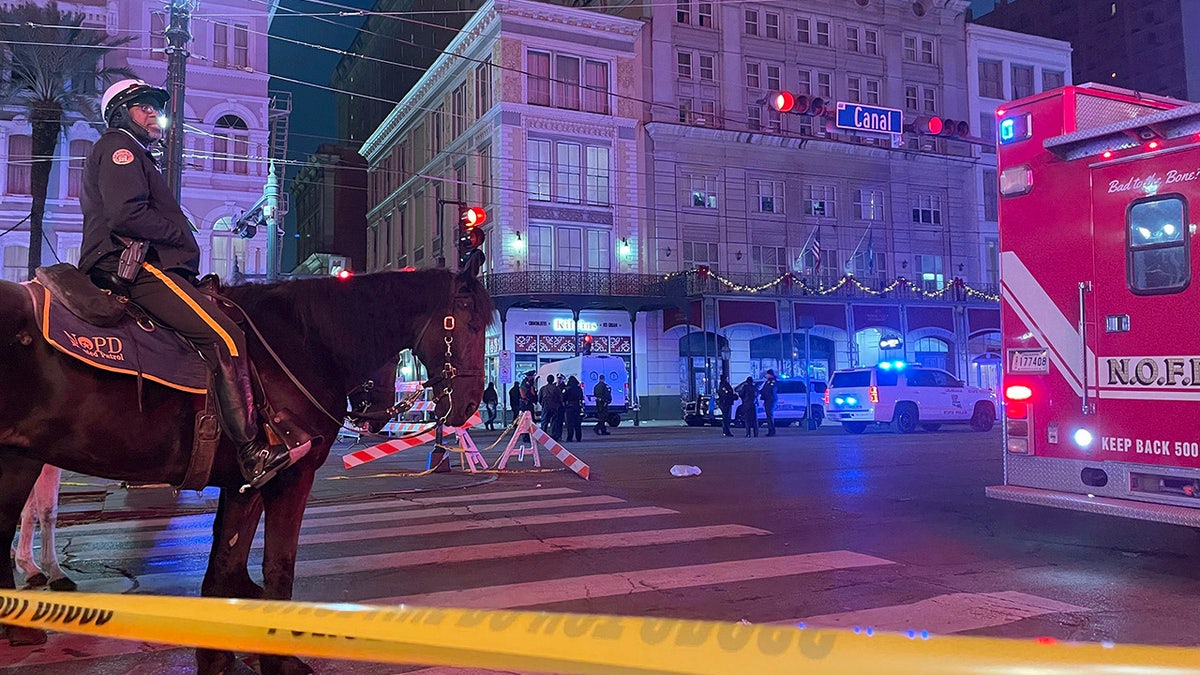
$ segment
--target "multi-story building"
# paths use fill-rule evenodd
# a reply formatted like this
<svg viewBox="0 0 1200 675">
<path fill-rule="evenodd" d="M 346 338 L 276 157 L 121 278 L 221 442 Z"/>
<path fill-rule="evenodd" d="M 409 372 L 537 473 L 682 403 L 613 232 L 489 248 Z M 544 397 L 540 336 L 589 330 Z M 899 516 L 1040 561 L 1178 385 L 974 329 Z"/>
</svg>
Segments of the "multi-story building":
<svg viewBox="0 0 1200 675">
<path fill-rule="evenodd" d="M 1073 80 L 1078 83 L 1092 82 L 1192 101 L 1200 101 L 1200 30 L 1200 2 L 1189 0 L 998 0 L 993 9 L 975 18 L 975 22 L 989 26 L 1066 41 L 1075 46 L 1072 61 Z"/>
<path fill-rule="evenodd" d="M 195 57 L 188 61 L 185 118 L 171 122 L 184 124 L 185 146 L 181 203 L 185 213 L 199 230 L 196 235 L 202 251 L 201 270 L 231 277 L 236 273 L 254 275 L 266 272 L 266 233 L 263 227 L 254 239 L 244 239 L 230 232 L 230 223 L 260 198 L 268 173 L 269 128 L 272 114 L 267 75 L 267 28 L 271 13 L 262 4 L 248 0 L 212 0 L 192 17 L 189 50 Z M 61 10 L 84 13 L 85 24 L 117 37 L 133 36 L 134 40 L 109 55 L 106 65 L 127 67 L 149 83 L 162 83 L 166 80 L 165 31 L 168 16 L 161 2 L 147 0 L 86 0 L 57 4 Z M 78 261 L 83 226 L 78 200 L 83 163 L 100 133 L 100 126 L 77 115 L 70 118 L 59 141 L 47 199 L 43 264 Z M 29 159 L 32 133 L 24 109 L 17 105 L 0 109 L 0 160 L 7 169 L 0 174 L 0 234 L 5 279 L 25 280 L 29 244 L 28 226 L 16 224 L 30 213 Z M 106 85 L 98 82 L 95 88 L 97 103 Z"/>
<path fill-rule="evenodd" d="M 321 263 L 331 256 L 348 259 L 350 269 L 364 269 L 366 261 L 366 218 L 367 198 L 366 162 L 355 150 L 342 146 L 322 144 L 290 182 L 292 209 L 297 218 L 297 250 L 298 270 L 307 273 L 326 273 L 330 270 Z"/>
</svg>

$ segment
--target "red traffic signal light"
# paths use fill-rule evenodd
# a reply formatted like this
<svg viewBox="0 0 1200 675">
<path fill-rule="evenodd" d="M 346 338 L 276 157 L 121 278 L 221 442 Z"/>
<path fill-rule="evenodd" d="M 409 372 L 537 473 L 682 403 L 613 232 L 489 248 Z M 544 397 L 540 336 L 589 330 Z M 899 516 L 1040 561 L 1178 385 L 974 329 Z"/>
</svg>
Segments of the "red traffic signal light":
<svg viewBox="0 0 1200 675">
<path fill-rule="evenodd" d="M 790 112 L 794 109 L 796 101 L 795 96 L 788 92 L 779 92 L 770 98 L 770 103 L 772 108 L 779 112 Z"/>
<path fill-rule="evenodd" d="M 592 355 L 593 337 L 589 334 L 585 334 L 583 337 L 583 353 L 586 355 Z"/>
<path fill-rule="evenodd" d="M 909 126 L 912 131 L 919 134 L 947 137 L 966 137 L 970 135 L 970 128 L 968 122 L 933 116 L 917 116 Z"/>
<path fill-rule="evenodd" d="M 773 110 L 783 113 L 790 113 L 809 116 L 823 116 L 826 111 L 826 101 L 818 97 L 812 97 L 805 95 L 798 96 L 786 91 L 780 91 L 769 96 L 768 101 Z"/>
<path fill-rule="evenodd" d="M 479 226 L 486 221 L 487 215 L 485 210 L 480 207 L 460 207 L 460 223 L 464 226 L 470 228 L 474 228 Z"/>
</svg>

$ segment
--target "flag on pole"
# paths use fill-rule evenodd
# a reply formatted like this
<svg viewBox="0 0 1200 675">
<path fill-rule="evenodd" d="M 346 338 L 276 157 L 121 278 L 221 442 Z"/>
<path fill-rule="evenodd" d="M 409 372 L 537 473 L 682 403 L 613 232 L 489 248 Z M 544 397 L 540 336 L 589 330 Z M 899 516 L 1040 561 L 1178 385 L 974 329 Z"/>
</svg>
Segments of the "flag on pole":
<svg viewBox="0 0 1200 675">
<path fill-rule="evenodd" d="M 813 267 L 813 272 L 816 273 L 820 271 L 822 262 L 821 257 L 821 246 L 818 238 L 814 238 L 813 240 L 811 249 L 814 260 Z"/>
<path fill-rule="evenodd" d="M 868 275 L 875 275 L 875 262 L 873 246 L 873 230 L 869 230 L 866 250 Z"/>
</svg>

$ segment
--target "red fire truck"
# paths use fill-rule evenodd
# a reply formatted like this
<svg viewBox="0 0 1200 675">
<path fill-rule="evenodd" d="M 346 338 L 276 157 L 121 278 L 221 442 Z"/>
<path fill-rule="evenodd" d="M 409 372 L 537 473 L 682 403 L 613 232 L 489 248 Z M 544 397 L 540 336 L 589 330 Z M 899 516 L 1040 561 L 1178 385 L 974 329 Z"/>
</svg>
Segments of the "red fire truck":
<svg viewBox="0 0 1200 675">
<path fill-rule="evenodd" d="M 1200 105 L 1091 84 L 1064 87 L 1012 102 L 997 111 L 1002 309 L 1001 327 L 1004 356 L 1004 485 L 986 489 L 993 498 L 1200 527 L 1200 319 L 1200 240 L 1196 231 L 1200 210 Z"/>
</svg>

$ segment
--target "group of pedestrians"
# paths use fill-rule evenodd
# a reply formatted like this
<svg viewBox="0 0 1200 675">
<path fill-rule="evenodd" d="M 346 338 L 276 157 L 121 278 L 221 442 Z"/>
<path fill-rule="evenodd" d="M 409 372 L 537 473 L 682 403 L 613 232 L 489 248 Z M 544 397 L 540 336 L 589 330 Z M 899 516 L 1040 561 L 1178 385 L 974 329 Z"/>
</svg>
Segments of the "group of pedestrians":
<svg viewBox="0 0 1200 675">
<path fill-rule="evenodd" d="M 727 375 L 722 375 L 717 392 L 717 404 L 722 412 L 723 436 L 733 436 L 731 429 L 733 407 L 735 402 L 740 402 L 738 410 L 739 416 L 745 425 L 747 437 L 759 435 L 757 402 L 762 399 L 767 429 L 766 436 L 774 436 L 776 432 L 774 416 L 774 409 L 777 402 L 777 378 L 772 368 L 765 371 L 762 387 L 756 387 L 752 377 L 748 377 L 735 388 L 730 383 Z"/>
<path fill-rule="evenodd" d="M 576 376 L 550 375 L 539 388 L 535 371 L 527 371 L 520 382 L 515 382 L 508 393 L 510 409 L 516 413 L 529 411 L 535 417 L 540 408 L 540 425 L 554 440 L 563 441 L 564 428 L 566 432 L 565 442 L 582 441 L 582 421 L 585 395 L 582 385 Z M 606 423 L 608 406 L 611 402 L 611 391 L 601 374 L 592 394 L 596 401 L 598 421 L 593 431 L 599 435 L 610 435 Z M 484 392 L 483 402 L 488 412 L 488 420 L 484 423 L 487 429 L 494 430 L 495 411 L 499 399 L 492 382 Z"/>
</svg>

